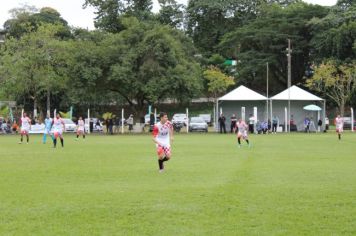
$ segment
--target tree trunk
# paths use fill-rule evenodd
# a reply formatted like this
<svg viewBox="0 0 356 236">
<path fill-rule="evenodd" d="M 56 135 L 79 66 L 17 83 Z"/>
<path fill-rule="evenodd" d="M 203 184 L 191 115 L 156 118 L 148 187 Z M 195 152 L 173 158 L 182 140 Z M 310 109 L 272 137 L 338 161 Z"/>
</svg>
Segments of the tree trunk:
<svg viewBox="0 0 356 236">
<path fill-rule="evenodd" d="M 50 91 L 48 88 L 47 93 L 47 116 L 50 112 Z"/>
<path fill-rule="evenodd" d="M 344 116 L 345 102 L 343 101 L 341 101 L 339 105 L 340 112 L 340 116 L 343 117 Z"/>
<path fill-rule="evenodd" d="M 35 96 L 33 99 L 34 104 L 33 109 L 34 107 L 33 116 L 32 118 L 34 119 L 37 118 L 37 99 Z"/>
</svg>

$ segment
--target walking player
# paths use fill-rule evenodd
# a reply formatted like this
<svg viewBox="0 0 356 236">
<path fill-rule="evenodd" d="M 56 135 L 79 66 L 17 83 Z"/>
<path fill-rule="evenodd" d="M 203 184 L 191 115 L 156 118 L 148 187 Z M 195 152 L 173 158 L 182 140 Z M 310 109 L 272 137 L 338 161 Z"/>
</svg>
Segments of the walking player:
<svg viewBox="0 0 356 236">
<path fill-rule="evenodd" d="M 169 160 L 171 157 L 171 143 L 173 140 L 173 127 L 170 121 L 169 121 L 166 113 L 161 112 L 159 118 L 160 116 L 160 122 L 154 125 L 153 130 L 153 141 L 155 142 L 157 150 L 159 168 L 159 172 L 163 172 L 164 168 L 164 162 Z"/>
<path fill-rule="evenodd" d="M 23 140 L 23 135 L 26 135 L 27 145 L 29 142 L 29 132 L 31 128 L 31 121 L 29 117 L 28 117 L 26 113 L 23 113 L 23 117 L 21 119 L 21 142 L 20 140 L 19 144 L 22 144 Z"/>
<path fill-rule="evenodd" d="M 55 118 L 53 120 L 53 140 L 54 148 L 56 148 L 57 143 L 57 139 L 59 136 L 61 143 L 62 147 L 64 147 L 63 131 L 65 130 L 65 124 L 61 117 L 59 113 L 57 113 Z"/>
<path fill-rule="evenodd" d="M 341 140 L 341 135 L 343 131 L 343 129 L 344 123 L 343 118 L 339 117 L 341 116 L 339 115 L 335 118 L 335 122 L 334 122 L 336 127 L 336 131 L 338 135 L 338 139 Z"/>
<path fill-rule="evenodd" d="M 83 117 L 79 117 L 78 123 L 77 126 L 77 140 L 78 140 L 80 135 L 84 136 L 83 137 L 84 140 L 85 138 L 85 123 L 83 119 L 81 118 Z"/>
</svg>

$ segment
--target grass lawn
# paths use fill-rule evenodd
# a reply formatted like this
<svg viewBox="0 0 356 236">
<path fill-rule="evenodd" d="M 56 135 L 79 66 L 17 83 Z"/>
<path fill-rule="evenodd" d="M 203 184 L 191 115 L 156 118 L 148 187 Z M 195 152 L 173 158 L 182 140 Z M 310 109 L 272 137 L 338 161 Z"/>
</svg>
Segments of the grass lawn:
<svg viewBox="0 0 356 236">
<path fill-rule="evenodd" d="M 0 136 L 0 235 L 356 235 L 356 134 L 344 133 L 342 141 L 338 141 L 335 132 L 324 134 L 304 134 L 250 135 L 253 147 L 244 146 L 238 150 L 234 135 L 206 134 L 175 135 L 172 160 L 166 163 L 166 171 L 159 175 L 154 146 L 150 135 L 98 136 L 88 136 L 86 141 L 75 141 L 73 134 L 65 136 L 65 148 L 52 149 L 51 144 L 41 145 L 40 136 L 31 136 L 30 144 L 17 144 L 19 136 Z"/>
</svg>

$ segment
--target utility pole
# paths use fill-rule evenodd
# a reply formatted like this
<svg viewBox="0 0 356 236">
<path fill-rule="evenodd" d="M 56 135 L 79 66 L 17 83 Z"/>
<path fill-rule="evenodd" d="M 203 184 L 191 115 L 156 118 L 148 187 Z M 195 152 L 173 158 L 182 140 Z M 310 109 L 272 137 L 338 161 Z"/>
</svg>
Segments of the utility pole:
<svg viewBox="0 0 356 236">
<path fill-rule="evenodd" d="M 290 132 L 290 121 L 291 117 L 290 106 L 290 96 L 291 78 L 291 52 L 292 54 L 291 46 L 291 42 L 289 38 L 288 40 L 287 56 L 288 62 L 288 80 L 287 84 L 288 88 L 288 132 Z"/>
</svg>

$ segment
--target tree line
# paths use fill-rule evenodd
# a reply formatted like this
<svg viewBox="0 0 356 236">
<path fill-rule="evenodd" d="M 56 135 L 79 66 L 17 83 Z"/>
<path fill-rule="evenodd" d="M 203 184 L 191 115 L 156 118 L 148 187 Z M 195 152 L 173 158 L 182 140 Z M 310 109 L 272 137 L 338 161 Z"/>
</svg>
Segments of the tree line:
<svg viewBox="0 0 356 236">
<path fill-rule="evenodd" d="M 83 7 L 91 6 L 96 9 L 95 30 L 89 30 L 70 27 L 57 11 L 51 8 L 38 9 L 27 6 L 11 10 L 11 18 L 4 23 L 5 41 L 0 48 L 0 98 L 12 99 L 31 108 L 50 109 L 54 107 L 83 106 L 95 106 L 95 104 L 127 104 L 139 115 L 144 114 L 148 104 L 156 104 L 168 98 L 187 104 L 193 97 L 217 97 L 238 85 L 243 84 L 261 93 L 266 95 L 266 63 L 270 66 L 269 74 L 270 88 L 269 94 L 274 94 L 287 88 L 287 63 L 286 50 L 288 38 L 292 43 L 292 83 L 310 90 L 327 99 L 332 106 L 338 106 L 342 113 L 345 106 L 356 104 L 355 82 L 356 30 L 356 2 L 352 0 L 339 0 L 335 6 L 330 7 L 308 4 L 298 0 L 189 0 L 187 7 L 172 0 L 159 0 L 160 8 L 159 13 L 152 13 L 152 0 L 86 0 Z M 237 62 L 232 65 L 226 62 L 228 59 Z"/>
</svg>

